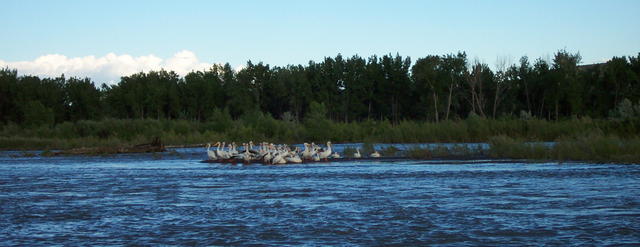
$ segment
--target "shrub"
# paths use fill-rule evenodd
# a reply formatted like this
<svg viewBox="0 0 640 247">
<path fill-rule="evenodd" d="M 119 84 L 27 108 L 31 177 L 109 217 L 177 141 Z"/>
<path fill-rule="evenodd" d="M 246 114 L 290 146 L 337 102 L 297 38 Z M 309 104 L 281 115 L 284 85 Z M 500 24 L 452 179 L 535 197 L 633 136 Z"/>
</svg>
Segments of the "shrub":
<svg viewBox="0 0 640 247">
<path fill-rule="evenodd" d="M 41 102 L 37 101 L 28 101 L 22 108 L 22 113 L 25 125 L 31 127 L 44 125 L 51 126 L 54 122 L 54 113 L 52 109 L 44 106 Z"/>
</svg>

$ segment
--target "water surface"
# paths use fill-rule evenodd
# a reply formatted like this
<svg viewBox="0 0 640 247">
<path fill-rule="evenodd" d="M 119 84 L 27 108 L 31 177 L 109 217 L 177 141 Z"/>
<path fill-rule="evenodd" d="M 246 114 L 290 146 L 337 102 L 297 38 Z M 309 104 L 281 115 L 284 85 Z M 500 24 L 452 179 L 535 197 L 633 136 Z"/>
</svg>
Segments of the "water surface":
<svg viewBox="0 0 640 247">
<path fill-rule="evenodd" d="M 177 155 L 123 155 L 112 157 L 35 157 L 13 158 L 11 152 L 0 152 L 0 245 L 119 245 L 123 244 L 146 245 L 249 245 L 253 244 L 282 245 L 496 245 L 505 246 L 542 245 L 640 245 L 640 166 L 607 164 L 557 163 L 529 164 L 522 163 L 449 165 L 419 164 L 415 162 L 360 162 L 275 166 L 251 165 L 242 166 L 199 163 L 206 155 L 198 149 L 181 149 Z"/>
</svg>

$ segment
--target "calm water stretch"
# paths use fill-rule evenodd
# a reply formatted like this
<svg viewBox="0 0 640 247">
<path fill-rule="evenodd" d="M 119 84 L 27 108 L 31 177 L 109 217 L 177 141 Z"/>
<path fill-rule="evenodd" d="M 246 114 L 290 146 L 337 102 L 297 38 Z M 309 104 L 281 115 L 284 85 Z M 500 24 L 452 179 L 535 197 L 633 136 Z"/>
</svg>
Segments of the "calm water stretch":
<svg viewBox="0 0 640 247">
<path fill-rule="evenodd" d="M 640 246 L 640 165 L 566 163 L 522 164 L 430 164 L 422 162 L 360 162 L 274 166 L 254 165 L 226 165 L 199 163 L 207 155 L 200 149 L 179 149 L 178 153 L 158 155 L 145 154 L 104 157 L 9 157 L 18 153 L 0 152 L 0 246 L 69 245 L 159 245 L 249 245 L 253 244 L 282 245 L 490 245 L 505 246 L 542 245 L 623 245 Z"/>
</svg>

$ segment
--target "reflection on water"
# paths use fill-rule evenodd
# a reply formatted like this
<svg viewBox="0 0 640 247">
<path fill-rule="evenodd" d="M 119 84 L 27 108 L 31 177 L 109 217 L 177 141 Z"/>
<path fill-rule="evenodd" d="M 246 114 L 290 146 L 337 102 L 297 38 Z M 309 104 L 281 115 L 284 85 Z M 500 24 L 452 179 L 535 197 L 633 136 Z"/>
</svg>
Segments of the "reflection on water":
<svg viewBox="0 0 640 247">
<path fill-rule="evenodd" d="M 414 162 L 385 163 L 365 162 L 275 166 L 250 165 L 238 166 L 199 163 L 205 154 L 198 149 L 185 149 L 180 156 L 165 156 L 158 160 L 149 155 L 124 155 L 116 157 L 97 157 L 11 158 L 8 153 L 0 153 L 0 245 L 96 244 L 100 245 L 135 244 L 221 245 L 246 244 L 296 245 L 300 244 L 321 245 L 337 244 L 376 245 L 382 244 L 415 245 L 439 244 L 444 245 L 597 245 L 640 244 L 640 167 L 631 165 L 549 164 L 497 164 L 437 165 Z"/>
</svg>

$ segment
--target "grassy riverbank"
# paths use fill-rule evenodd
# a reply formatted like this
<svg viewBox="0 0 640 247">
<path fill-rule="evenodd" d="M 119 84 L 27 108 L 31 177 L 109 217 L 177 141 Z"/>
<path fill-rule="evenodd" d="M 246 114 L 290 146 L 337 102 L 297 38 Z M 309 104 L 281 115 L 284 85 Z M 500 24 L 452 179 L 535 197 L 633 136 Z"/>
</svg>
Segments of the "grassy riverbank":
<svg viewBox="0 0 640 247">
<path fill-rule="evenodd" d="M 411 148 L 403 154 L 416 159 L 450 159 L 488 158 L 503 159 L 524 159 L 532 161 L 583 161 L 599 163 L 615 163 L 640 164 L 640 138 L 636 137 L 628 138 L 621 138 L 615 135 L 605 135 L 598 131 L 584 135 L 560 137 L 554 142 L 532 142 L 519 138 L 514 138 L 503 135 L 490 137 L 488 143 L 490 148 L 486 149 L 461 144 L 449 147 L 439 146 L 432 148 Z"/>
<path fill-rule="evenodd" d="M 574 119 L 562 121 L 529 120 L 509 119 L 497 120 L 477 118 L 436 123 L 430 122 L 407 121 L 394 125 L 387 121 L 369 121 L 346 123 L 329 121 L 324 119 L 302 122 L 277 120 L 258 113 L 236 120 L 220 118 L 215 121 L 203 122 L 179 120 L 155 120 L 151 119 L 131 120 L 108 119 L 99 121 L 88 121 L 66 122 L 52 126 L 43 126 L 26 128 L 15 124 L 0 125 L 0 149 L 61 149 L 77 147 L 89 147 L 137 144 L 147 142 L 156 137 L 160 137 L 165 144 L 191 144 L 215 141 L 268 141 L 280 143 L 297 143 L 314 141 L 319 142 L 330 140 L 335 143 L 350 142 L 404 143 L 431 142 L 486 142 L 495 136 L 505 136 L 526 141 L 553 141 L 569 136 L 579 136 L 591 133 L 599 133 L 624 137 L 635 137 L 640 131 L 640 123 L 636 121 L 618 121 L 583 119 Z"/>
<path fill-rule="evenodd" d="M 614 162 L 619 163 L 633 163 L 640 164 L 640 138 L 636 137 L 630 138 L 621 138 L 615 135 L 607 135 L 595 132 L 584 135 L 564 137 L 558 139 L 555 145 L 548 145 L 537 143 L 528 143 L 524 141 L 505 136 L 498 136 L 490 139 L 490 145 L 489 156 L 497 158 L 511 158 L 541 160 L 576 161 L 588 161 L 602 163 Z"/>
<path fill-rule="evenodd" d="M 53 126 L 44 126 L 28 128 L 12 124 L 3 125 L 0 130 L 0 149 L 9 150 L 35 150 L 65 149 L 83 147 L 128 146 L 148 142 L 158 136 L 166 145 L 185 145 L 219 141 L 229 142 L 266 141 L 281 143 L 322 142 L 330 139 L 333 143 L 349 142 L 382 143 L 417 143 L 421 142 L 438 143 L 488 142 L 491 146 L 490 152 L 482 154 L 497 158 L 510 158 L 566 160 L 575 160 L 635 162 L 640 161 L 640 140 L 637 135 L 640 131 L 639 121 L 622 121 L 583 119 L 572 119 L 561 121 L 471 118 L 464 120 L 442 122 L 438 123 L 428 122 L 407 121 L 394 125 L 387 121 L 368 121 L 348 123 L 334 122 L 324 119 L 302 122 L 276 120 L 259 112 L 236 120 L 228 118 L 219 118 L 214 121 L 204 122 L 177 120 L 155 120 L 151 119 L 131 120 L 107 119 L 99 121 L 89 121 L 67 122 Z M 450 150 L 409 150 L 408 155 L 423 158 L 449 155 Z M 460 154 L 478 152 L 480 150 L 465 150 L 461 145 L 456 152 Z M 556 146 L 546 146 L 542 144 L 529 144 L 528 142 L 549 142 L 557 142 Z"/>
</svg>

